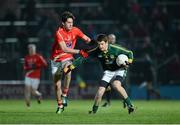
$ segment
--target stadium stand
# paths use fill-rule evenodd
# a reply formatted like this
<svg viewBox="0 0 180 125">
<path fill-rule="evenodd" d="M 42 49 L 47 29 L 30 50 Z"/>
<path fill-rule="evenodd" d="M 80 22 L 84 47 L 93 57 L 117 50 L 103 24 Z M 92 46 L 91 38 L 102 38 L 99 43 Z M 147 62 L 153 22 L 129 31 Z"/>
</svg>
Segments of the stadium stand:
<svg viewBox="0 0 180 125">
<path fill-rule="evenodd" d="M 131 74 L 129 79 L 131 84 L 139 85 L 144 79 L 145 68 L 147 63 L 151 63 L 155 69 L 156 77 L 154 80 L 159 84 L 180 84 L 180 62 L 179 58 L 180 54 L 179 52 L 180 46 L 179 47 L 180 33 L 180 17 L 178 13 L 180 8 L 179 9 L 180 2 L 177 0 L 129 0 L 125 1 L 121 0 L 113 1 L 108 0 L 104 1 L 98 0 L 87 0 L 83 2 L 79 0 L 37 0 L 3 0 L 0 5 L 0 70 L 1 68 L 0 76 L 0 80 L 23 80 L 22 67 L 23 58 L 26 53 L 26 45 L 32 42 L 36 44 L 39 52 L 49 60 L 50 52 L 53 39 L 53 34 L 58 25 L 59 25 L 60 13 L 65 10 L 71 10 L 77 17 L 76 25 L 80 26 L 83 31 L 91 37 L 94 38 L 99 33 L 114 33 L 117 37 L 117 43 L 128 48 L 131 48 L 134 52 L 135 60 L 134 65 L 130 70 Z M 94 69 L 91 77 L 81 69 L 77 69 L 74 73 L 79 73 L 88 81 L 97 80 L 100 76 L 99 72 L 95 72 L 98 66 L 92 64 L 97 64 L 90 59 L 88 63 L 83 65 L 82 67 Z M 42 72 L 42 79 L 47 81 L 51 79 L 50 67 Z M 81 48 L 83 45 L 79 40 L 77 47 Z M 74 76 L 72 80 L 76 80 Z"/>
</svg>

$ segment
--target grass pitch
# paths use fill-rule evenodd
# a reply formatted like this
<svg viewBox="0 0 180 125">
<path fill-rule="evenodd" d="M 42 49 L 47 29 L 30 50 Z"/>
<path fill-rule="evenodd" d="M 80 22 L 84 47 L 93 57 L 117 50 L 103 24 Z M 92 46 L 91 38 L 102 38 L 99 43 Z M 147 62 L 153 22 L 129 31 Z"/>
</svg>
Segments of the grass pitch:
<svg viewBox="0 0 180 125">
<path fill-rule="evenodd" d="M 131 124 L 135 123 L 137 124 L 154 123 L 159 124 L 170 123 L 168 124 L 175 123 L 180 123 L 180 101 L 162 101 L 164 100 L 158 101 L 133 101 L 137 108 L 136 112 L 130 115 L 128 114 L 127 109 L 123 109 L 122 102 L 117 100 L 113 100 L 111 106 L 106 108 L 100 107 L 97 114 L 88 114 L 88 110 L 90 110 L 94 100 L 70 100 L 68 106 L 63 113 L 59 115 L 55 114 L 56 108 L 56 100 L 43 100 L 42 104 L 39 105 L 35 100 L 32 103 L 31 107 L 27 108 L 23 100 L 0 100 L 0 124 L 6 124 L 4 123 L 13 124 L 27 124 L 31 123 L 33 124 L 37 123 L 42 124 L 42 123 L 49 124 L 55 124 L 53 123 L 62 124 L 118 124 Z"/>
</svg>

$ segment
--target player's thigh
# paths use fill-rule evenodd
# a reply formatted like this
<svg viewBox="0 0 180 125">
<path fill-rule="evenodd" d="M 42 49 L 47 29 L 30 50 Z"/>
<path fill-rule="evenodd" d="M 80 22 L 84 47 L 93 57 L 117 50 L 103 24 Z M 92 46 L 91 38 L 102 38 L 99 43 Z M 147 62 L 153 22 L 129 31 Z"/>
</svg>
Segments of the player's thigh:
<svg viewBox="0 0 180 125">
<path fill-rule="evenodd" d="M 51 72 L 53 76 L 60 75 L 62 74 L 62 62 L 56 62 L 51 60 Z"/>
<path fill-rule="evenodd" d="M 63 61 L 62 64 L 63 69 L 68 66 L 72 64 L 72 60 L 66 60 L 68 61 Z M 65 75 L 66 80 L 67 79 L 71 78 L 71 72 L 69 72 L 69 73 Z"/>
<path fill-rule="evenodd" d="M 115 74 L 115 72 L 107 70 L 103 72 L 105 73 L 104 74 L 101 80 L 106 81 L 107 83 L 111 83 L 110 82 L 114 76 Z"/>
<path fill-rule="evenodd" d="M 116 75 L 111 84 L 112 85 L 114 89 L 116 89 L 122 86 L 122 84 L 124 80 L 124 78 L 123 77 L 118 75 L 117 77 Z"/>
<path fill-rule="evenodd" d="M 73 63 L 72 62 L 71 60 L 68 60 L 60 62 L 56 62 L 51 60 L 51 67 L 53 76 L 57 75 L 62 76 L 64 67 L 69 65 Z"/>
<path fill-rule="evenodd" d="M 62 67 L 64 68 L 72 64 L 72 60 L 65 60 L 67 61 L 62 61 Z"/>
<path fill-rule="evenodd" d="M 31 82 L 32 84 L 31 79 L 32 78 L 26 77 L 25 78 L 24 83 L 26 88 L 27 87 L 31 87 L 32 86 Z"/>
<path fill-rule="evenodd" d="M 33 78 L 32 81 L 32 88 L 33 90 L 37 90 L 39 86 L 40 82 L 40 79 Z"/>
</svg>

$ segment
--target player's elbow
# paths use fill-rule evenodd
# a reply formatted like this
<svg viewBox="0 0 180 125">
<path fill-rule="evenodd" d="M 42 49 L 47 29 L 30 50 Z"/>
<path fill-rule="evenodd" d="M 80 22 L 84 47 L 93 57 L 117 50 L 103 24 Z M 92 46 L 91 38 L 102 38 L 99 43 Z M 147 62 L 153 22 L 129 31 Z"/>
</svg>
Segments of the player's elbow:
<svg viewBox="0 0 180 125">
<path fill-rule="evenodd" d="M 88 42 L 86 43 L 89 43 L 91 42 L 91 40 L 88 36 L 86 41 Z"/>
</svg>

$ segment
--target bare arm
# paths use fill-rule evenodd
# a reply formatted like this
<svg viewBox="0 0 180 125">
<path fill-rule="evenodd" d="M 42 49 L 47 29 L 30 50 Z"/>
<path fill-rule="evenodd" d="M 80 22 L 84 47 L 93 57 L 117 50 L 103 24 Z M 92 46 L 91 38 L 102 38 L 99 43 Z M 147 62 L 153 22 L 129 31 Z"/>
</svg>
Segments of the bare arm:
<svg viewBox="0 0 180 125">
<path fill-rule="evenodd" d="M 63 41 L 59 43 L 59 45 L 61 48 L 65 53 L 77 54 L 81 51 L 77 49 L 72 49 L 67 47 L 64 41 Z"/>
<path fill-rule="evenodd" d="M 85 35 L 82 37 L 85 42 L 86 40 L 86 43 L 88 43 L 92 40 L 87 36 Z"/>
</svg>

